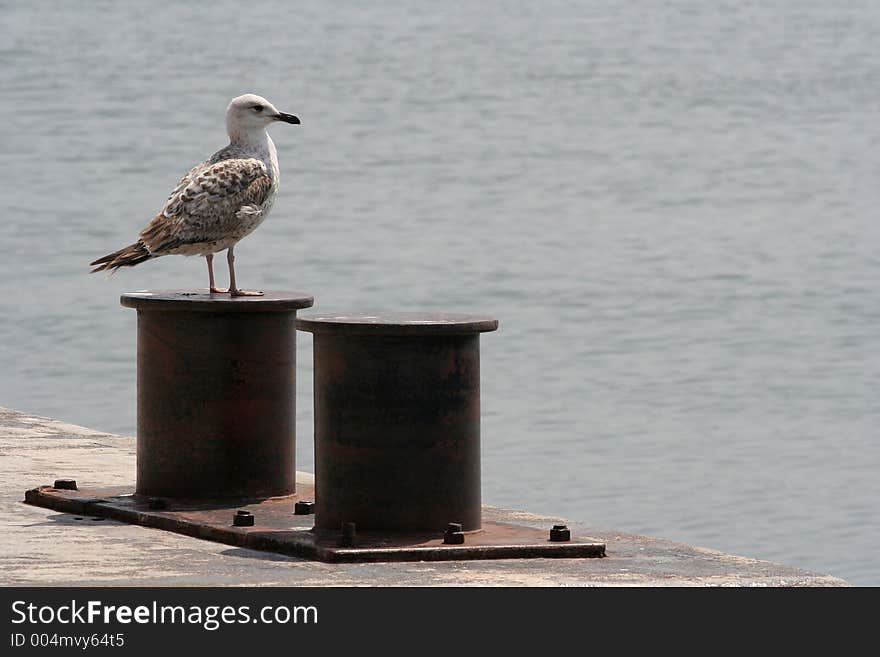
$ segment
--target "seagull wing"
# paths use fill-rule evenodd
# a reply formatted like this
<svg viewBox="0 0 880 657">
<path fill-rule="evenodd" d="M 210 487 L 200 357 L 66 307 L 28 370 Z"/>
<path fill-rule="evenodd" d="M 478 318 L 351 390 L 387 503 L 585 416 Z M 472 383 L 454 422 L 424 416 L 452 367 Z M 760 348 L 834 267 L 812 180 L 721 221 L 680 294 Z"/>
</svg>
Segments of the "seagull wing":
<svg viewBox="0 0 880 657">
<path fill-rule="evenodd" d="M 235 234 L 239 222 L 238 213 L 244 206 L 261 206 L 268 198 L 271 188 L 271 182 L 265 165 L 259 160 L 252 158 L 232 158 L 209 164 L 197 166 L 185 175 L 171 194 L 163 209 L 139 234 L 140 239 L 146 246 L 151 254 L 158 254 L 186 244 L 195 244 L 225 239 Z"/>
</svg>

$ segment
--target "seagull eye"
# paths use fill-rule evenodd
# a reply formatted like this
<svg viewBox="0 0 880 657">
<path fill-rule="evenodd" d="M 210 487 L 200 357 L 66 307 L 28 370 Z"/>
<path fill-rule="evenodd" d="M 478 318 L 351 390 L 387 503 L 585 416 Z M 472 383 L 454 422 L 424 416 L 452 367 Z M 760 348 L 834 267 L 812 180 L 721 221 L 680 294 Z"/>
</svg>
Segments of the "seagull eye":
<svg viewBox="0 0 880 657">
<path fill-rule="evenodd" d="M 259 113 L 260 112 L 263 110 L 263 106 L 259 104 L 252 106 L 252 108 L 253 110 Z"/>
</svg>

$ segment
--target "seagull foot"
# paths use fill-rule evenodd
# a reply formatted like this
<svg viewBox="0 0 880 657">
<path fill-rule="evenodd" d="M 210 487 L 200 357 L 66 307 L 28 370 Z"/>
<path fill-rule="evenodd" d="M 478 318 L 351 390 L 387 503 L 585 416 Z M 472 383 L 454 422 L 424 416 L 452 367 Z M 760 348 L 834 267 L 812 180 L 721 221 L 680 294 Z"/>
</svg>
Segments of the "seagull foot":
<svg viewBox="0 0 880 657">
<path fill-rule="evenodd" d="M 213 294 L 215 293 L 224 294 L 229 292 L 228 288 L 224 288 L 210 287 L 209 292 Z"/>
<path fill-rule="evenodd" d="M 230 289 L 229 292 L 232 297 L 241 296 L 264 296 L 264 291 L 248 290 Z"/>
</svg>

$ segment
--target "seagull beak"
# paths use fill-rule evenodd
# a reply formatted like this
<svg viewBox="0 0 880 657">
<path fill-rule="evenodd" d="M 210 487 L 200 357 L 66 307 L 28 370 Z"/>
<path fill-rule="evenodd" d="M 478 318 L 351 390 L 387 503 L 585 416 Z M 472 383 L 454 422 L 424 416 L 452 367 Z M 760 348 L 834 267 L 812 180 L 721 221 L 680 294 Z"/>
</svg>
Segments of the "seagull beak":
<svg viewBox="0 0 880 657">
<path fill-rule="evenodd" d="M 282 121 L 291 124 L 295 124 L 299 125 L 301 123 L 299 118 L 294 115 L 280 112 L 272 118 L 274 118 L 279 121 Z"/>
</svg>

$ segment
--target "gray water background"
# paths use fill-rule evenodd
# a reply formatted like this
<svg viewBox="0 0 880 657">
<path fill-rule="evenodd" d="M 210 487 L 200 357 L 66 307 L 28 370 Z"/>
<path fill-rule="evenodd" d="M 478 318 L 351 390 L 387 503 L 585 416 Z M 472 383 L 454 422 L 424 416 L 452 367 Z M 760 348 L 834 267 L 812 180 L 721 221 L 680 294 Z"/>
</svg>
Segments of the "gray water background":
<svg viewBox="0 0 880 657">
<path fill-rule="evenodd" d="M 131 242 L 186 169 L 225 144 L 223 113 L 230 97 L 252 90 L 302 118 L 303 126 L 274 126 L 283 185 L 271 218 L 237 248 L 237 272 L 244 287 L 308 290 L 320 311 L 427 310 L 489 313 L 501 319 L 501 331 L 483 336 L 483 501 L 544 512 L 832 573 L 859 585 L 880 584 L 880 402 L 880 303 L 878 299 L 880 174 L 880 6 L 875 2 L 734 1 L 454 2 L 291 3 L 263 0 L 251 3 L 0 2 L 0 192 L 0 404 L 122 434 L 135 434 L 135 313 L 117 304 L 124 290 L 206 286 L 204 259 L 166 258 L 111 277 L 87 274 L 86 262 Z M 298 466 L 312 468 L 311 335 L 299 334 Z"/>
</svg>

